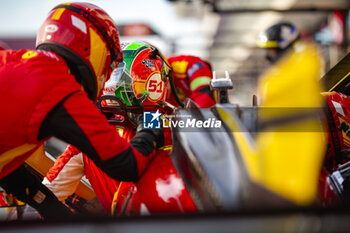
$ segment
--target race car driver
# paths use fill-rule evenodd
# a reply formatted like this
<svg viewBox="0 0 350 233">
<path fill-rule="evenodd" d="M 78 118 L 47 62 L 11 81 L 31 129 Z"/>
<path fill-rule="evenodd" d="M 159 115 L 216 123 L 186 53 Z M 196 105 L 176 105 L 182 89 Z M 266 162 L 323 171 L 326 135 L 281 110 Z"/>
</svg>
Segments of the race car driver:
<svg viewBox="0 0 350 233">
<path fill-rule="evenodd" d="M 198 106 L 203 108 L 210 107 L 215 104 L 214 97 L 209 85 L 212 78 L 212 73 L 210 64 L 198 57 L 190 55 L 178 55 L 167 58 L 173 70 L 173 78 L 176 89 L 177 94 L 182 102 L 187 97 L 191 98 Z M 169 87 L 168 89 L 168 96 L 167 101 L 172 104 L 178 106 Z"/>
<path fill-rule="evenodd" d="M 120 63 L 117 69 L 114 70 L 103 91 L 103 96 L 97 104 L 101 110 L 106 116 L 111 124 L 114 125 L 119 133 L 124 139 L 133 143 L 137 125 L 141 119 L 144 111 L 164 111 L 162 103 L 165 101 L 167 88 L 167 77 L 170 73 L 169 68 L 161 56 L 153 46 L 144 42 L 135 41 L 131 42 L 122 43 L 124 58 L 124 62 Z M 55 164 L 47 174 L 43 182 L 58 198 L 60 201 L 64 201 L 69 196 L 74 193 L 77 186 L 81 178 L 85 175 L 89 181 L 96 195 L 107 214 L 111 214 L 111 207 L 113 198 L 118 188 L 119 182 L 112 179 L 97 167 L 91 159 L 74 147 L 69 145 L 63 154 L 56 160 Z M 171 144 L 171 136 L 164 130 L 165 138 L 165 145 Z"/>
<path fill-rule="evenodd" d="M 43 145 L 44 141 L 53 136 L 73 145 L 86 154 L 99 167 L 114 179 L 120 180 L 135 181 L 142 173 L 153 156 L 153 149 L 163 146 L 163 134 L 161 130 L 142 130 L 137 133 L 133 142 L 129 143 L 118 135 L 113 126 L 109 125 L 105 118 L 96 107 L 93 102 L 99 97 L 105 82 L 110 76 L 111 71 L 124 59 L 119 43 L 118 31 L 113 21 L 105 11 L 94 5 L 87 3 L 68 3 L 58 5 L 52 9 L 38 32 L 36 44 L 37 50 L 22 50 L 16 51 L 8 50 L 0 52 L 0 88 L 1 98 L 0 107 L 4 110 L 0 117 L 1 126 L 0 137 L 0 184 L 8 193 L 12 193 L 16 198 L 27 203 L 38 210 L 44 218 L 67 217 L 67 211 L 50 191 L 33 175 L 22 166 L 25 160 Z"/>
<path fill-rule="evenodd" d="M 273 25 L 268 28 L 260 34 L 257 42 L 257 46 L 264 49 L 266 58 L 270 63 L 274 63 L 290 50 L 298 42 L 300 38 L 300 34 L 296 26 L 289 22 L 282 22 Z"/>
</svg>

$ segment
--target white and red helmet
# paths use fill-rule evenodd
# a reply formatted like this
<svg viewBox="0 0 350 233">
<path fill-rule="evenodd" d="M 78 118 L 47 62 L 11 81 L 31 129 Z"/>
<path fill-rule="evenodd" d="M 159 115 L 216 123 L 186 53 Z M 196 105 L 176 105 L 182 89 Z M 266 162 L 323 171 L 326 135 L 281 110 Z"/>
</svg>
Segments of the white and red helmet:
<svg viewBox="0 0 350 233">
<path fill-rule="evenodd" d="M 133 41 L 131 42 L 125 42 L 120 45 L 123 49 L 124 59 L 113 72 L 110 79 L 106 82 L 101 99 L 97 103 L 98 108 L 106 115 L 110 122 L 120 125 L 128 119 L 135 125 L 144 111 L 158 111 L 165 112 L 165 104 L 168 80 L 171 73 L 171 68 L 166 59 L 154 46 L 146 42 L 140 41 Z"/>
<path fill-rule="evenodd" d="M 141 41 L 123 42 L 122 45 L 124 57 L 124 62 L 119 64 L 119 66 L 113 72 L 110 79 L 106 84 L 102 94 L 107 95 L 112 95 L 119 99 L 124 105 L 127 111 L 135 113 L 141 113 L 144 111 L 155 111 L 160 108 L 162 108 L 162 103 L 166 101 L 166 96 L 168 77 L 170 74 L 170 67 L 162 54 L 152 45 L 146 42 Z"/>
<path fill-rule="evenodd" d="M 61 4 L 53 8 L 42 25 L 37 36 L 36 45 L 37 49 L 52 51 L 63 57 L 67 62 L 72 72 L 88 94 L 90 99 L 95 100 L 101 95 L 101 91 L 105 83 L 108 79 L 113 69 L 117 67 L 118 63 L 123 61 L 123 54 L 120 47 L 118 31 L 114 22 L 108 14 L 100 8 L 92 4 L 79 2 L 77 3 L 69 3 Z"/>
</svg>

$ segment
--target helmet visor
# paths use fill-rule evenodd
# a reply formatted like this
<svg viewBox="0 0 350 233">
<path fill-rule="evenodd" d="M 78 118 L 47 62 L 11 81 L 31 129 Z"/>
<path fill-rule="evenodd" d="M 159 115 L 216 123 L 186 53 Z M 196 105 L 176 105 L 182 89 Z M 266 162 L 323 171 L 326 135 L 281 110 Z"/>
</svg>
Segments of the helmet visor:
<svg viewBox="0 0 350 233">
<path fill-rule="evenodd" d="M 130 76 L 126 71 L 125 62 L 121 62 L 116 69 L 114 69 L 109 80 L 105 84 L 103 95 L 112 95 L 118 97 L 124 104 L 126 108 L 126 111 L 135 113 L 142 112 L 143 108 L 142 101 L 142 96 L 139 100 L 135 94 L 133 88 L 133 80 Z"/>
</svg>

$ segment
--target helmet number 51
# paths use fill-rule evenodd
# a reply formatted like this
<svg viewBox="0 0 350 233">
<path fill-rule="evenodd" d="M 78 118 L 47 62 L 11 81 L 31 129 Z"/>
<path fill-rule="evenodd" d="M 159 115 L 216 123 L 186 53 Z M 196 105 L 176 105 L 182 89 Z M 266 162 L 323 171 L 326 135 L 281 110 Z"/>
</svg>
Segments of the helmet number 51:
<svg viewBox="0 0 350 233">
<path fill-rule="evenodd" d="M 154 92 L 161 93 L 163 90 L 163 83 L 161 80 L 158 84 L 157 81 L 158 80 L 150 80 L 148 88 L 149 93 L 150 92 Z"/>
</svg>

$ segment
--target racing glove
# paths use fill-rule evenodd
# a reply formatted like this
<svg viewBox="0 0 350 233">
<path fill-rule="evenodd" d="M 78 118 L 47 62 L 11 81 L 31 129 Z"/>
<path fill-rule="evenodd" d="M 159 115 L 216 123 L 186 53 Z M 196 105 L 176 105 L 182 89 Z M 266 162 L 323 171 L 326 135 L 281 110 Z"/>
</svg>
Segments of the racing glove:
<svg viewBox="0 0 350 233">
<path fill-rule="evenodd" d="M 140 152 L 144 155 L 147 156 L 155 149 L 159 149 L 160 147 L 164 146 L 164 135 L 163 130 L 162 128 L 158 129 L 149 129 L 143 128 L 143 124 L 139 124 L 136 131 L 136 135 L 134 138 L 130 140 L 130 144 L 134 147 Z"/>
<path fill-rule="evenodd" d="M 59 201 L 56 197 L 46 186 L 42 184 L 39 178 L 26 169 L 24 165 L 22 165 L 7 176 L 0 180 L 0 185 L 4 188 L 7 193 L 11 193 L 19 200 L 28 204 L 34 208 L 40 213 L 43 218 L 47 220 L 58 219 L 65 219 L 73 216 L 73 213 L 63 204 Z"/>
</svg>

